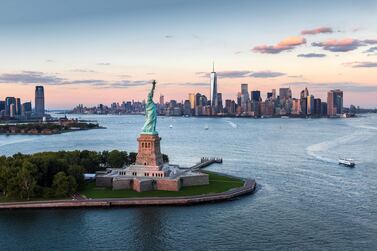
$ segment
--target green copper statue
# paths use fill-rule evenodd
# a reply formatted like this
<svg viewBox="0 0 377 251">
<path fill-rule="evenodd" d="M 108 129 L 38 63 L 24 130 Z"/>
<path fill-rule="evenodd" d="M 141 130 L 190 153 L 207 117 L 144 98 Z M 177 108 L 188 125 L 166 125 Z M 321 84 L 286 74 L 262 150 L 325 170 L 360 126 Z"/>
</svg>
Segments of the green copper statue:
<svg viewBox="0 0 377 251">
<path fill-rule="evenodd" d="M 148 99 L 146 105 L 145 111 L 145 115 L 146 119 L 142 130 L 142 134 L 158 134 L 158 132 L 156 130 L 157 115 L 155 103 L 153 101 L 153 97 L 156 83 L 155 79 L 152 84 L 152 88 L 148 95 Z"/>
</svg>

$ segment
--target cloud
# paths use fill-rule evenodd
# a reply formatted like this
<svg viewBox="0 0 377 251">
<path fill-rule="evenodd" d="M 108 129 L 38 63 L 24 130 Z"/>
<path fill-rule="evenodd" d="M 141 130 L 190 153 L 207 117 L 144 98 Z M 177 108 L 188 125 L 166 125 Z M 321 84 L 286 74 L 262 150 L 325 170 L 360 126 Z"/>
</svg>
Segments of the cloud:
<svg viewBox="0 0 377 251">
<path fill-rule="evenodd" d="M 307 87 L 308 89 L 321 90 L 341 89 L 345 92 L 377 92 L 377 84 L 371 85 L 369 85 L 361 83 L 345 82 L 323 83 L 298 82 L 295 82 L 291 83 L 286 83 L 282 85 L 284 86 L 288 86 L 292 87 L 303 88 Z"/>
<path fill-rule="evenodd" d="M 108 84 L 108 82 L 104 80 L 89 79 L 86 79 L 82 80 L 77 80 L 67 81 L 63 83 L 79 85 L 91 85 L 100 86 L 104 86 Z"/>
<path fill-rule="evenodd" d="M 312 46 L 318 47 L 322 47 L 325 51 L 326 50 L 334 52 L 345 52 L 354 50 L 362 46 L 364 46 L 370 44 L 377 44 L 377 40 L 371 39 L 362 40 L 347 38 L 338 40 L 334 39 L 328 40 L 324 42 L 314 42 L 313 41 Z"/>
<path fill-rule="evenodd" d="M 377 52 L 377 46 L 373 46 L 375 47 L 372 47 L 364 51 L 363 53 L 372 53 Z"/>
<path fill-rule="evenodd" d="M 93 73 L 98 72 L 93 70 L 87 69 L 73 69 L 69 71 L 73 72 L 86 73 Z"/>
<path fill-rule="evenodd" d="M 136 87 L 145 85 L 150 84 L 153 80 L 129 80 L 111 81 L 100 79 L 75 79 L 73 80 L 60 77 L 56 75 L 41 72 L 29 71 L 24 71 L 19 73 L 8 73 L 0 74 L 0 83 L 19 84 L 28 85 L 26 84 L 58 85 L 82 85 L 89 86 L 97 88 L 125 88 Z"/>
<path fill-rule="evenodd" d="M 349 66 L 355 68 L 372 68 L 377 67 L 377 62 L 370 62 L 366 61 L 360 62 L 356 61 L 354 62 L 344 63 L 345 66 Z"/>
<path fill-rule="evenodd" d="M 277 54 L 283 51 L 290 50 L 291 50 L 295 47 L 306 43 L 306 39 L 300 36 L 293 36 L 284 39 L 277 44 L 275 45 L 260 45 L 253 48 L 252 51 L 258 53 Z"/>
<path fill-rule="evenodd" d="M 108 88 L 124 88 L 137 87 L 146 85 L 152 83 L 152 80 L 120 80 L 122 81 L 118 81 L 111 83 L 110 83 L 105 87 Z"/>
<path fill-rule="evenodd" d="M 107 62 L 100 62 L 98 63 L 97 64 L 97 65 L 102 66 L 110 66 L 111 64 Z"/>
<path fill-rule="evenodd" d="M 220 78 L 245 78 L 249 77 L 260 78 L 272 78 L 281 76 L 286 75 L 285 73 L 270 71 L 253 71 L 239 70 L 235 70 L 233 71 L 223 71 L 217 72 L 217 76 Z M 207 72 L 197 72 L 196 74 L 200 76 L 200 77 L 209 78 L 210 74 Z"/>
<path fill-rule="evenodd" d="M 197 87 L 208 87 L 209 85 L 209 83 L 201 82 L 184 82 L 182 83 L 161 83 L 161 85 L 165 87 L 168 86 L 180 86 L 180 87 L 184 86 L 188 87 L 186 86 Z"/>
<path fill-rule="evenodd" d="M 220 71 L 222 72 L 217 72 L 218 77 L 223 78 L 242 78 L 247 77 L 252 73 L 249 71 Z"/>
<path fill-rule="evenodd" d="M 273 78 L 285 75 L 287 74 L 279 72 L 265 71 L 261 71 L 257 72 L 253 72 L 252 74 L 249 75 L 255 78 Z"/>
<path fill-rule="evenodd" d="M 297 57 L 312 58 L 316 58 L 320 57 L 321 58 L 326 56 L 326 54 L 314 53 L 308 53 L 304 54 L 298 54 Z"/>
<path fill-rule="evenodd" d="M 168 38 L 173 38 L 173 36 L 171 35 L 165 35 L 165 38 L 170 39 Z"/>
<path fill-rule="evenodd" d="M 51 59 L 47 59 L 46 62 L 49 63 L 54 63 L 55 61 Z"/>
<path fill-rule="evenodd" d="M 46 74 L 42 72 L 30 71 L 23 71 L 19 73 L 5 73 L 0 75 L 0 83 L 10 83 L 31 84 L 44 84 L 55 85 L 62 84 L 66 79 L 50 74 Z"/>
<path fill-rule="evenodd" d="M 323 33 L 333 33 L 333 29 L 329 27 L 321 27 L 317 28 L 308 30 L 305 30 L 301 31 L 301 35 L 313 35 Z"/>
</svg>

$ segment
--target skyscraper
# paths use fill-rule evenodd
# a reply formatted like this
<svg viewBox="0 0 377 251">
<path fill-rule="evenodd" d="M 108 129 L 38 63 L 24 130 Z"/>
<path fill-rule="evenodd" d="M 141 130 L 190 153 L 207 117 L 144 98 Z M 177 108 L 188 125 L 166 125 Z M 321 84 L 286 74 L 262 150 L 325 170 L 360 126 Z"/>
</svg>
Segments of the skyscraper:
<svg viewBox="0 0 377 251">
<path fill-rule="evenodd" d="M 6 97 L 5 102 L 5 114 L 6 116 L 10 116 L 10 108 L 11 104 L 17 105 L 16 104 L 16 98 L 12 97 Z"/>
<path fill-rule="evenodd" d="M 42 86 L 36 86 L 35 91 L 35 113 L 37 117 L 43 117 L 45 113 L 45 104 L 44 91 L 44 87 Z"/>
<path fill-rule="evenodd" d="M 214 63 L 213 65 L 213 70 L 210 75 L 210 95 L 211 105 L 212 107 L 216 107 L 218 103 L 217 98 L 217 75 L 214 69 Z"/>
<path fill-rule="evenodd" d="M 160 98 L 159 103 L 162 107 L 165 103 L 164 102 L 164 95 L 162 94 L 160 94 Z"/>
<path fill-rule="evenodd" d="M 313 115 L 314 113 L 314 96 L 312 95 L 308 96 L 307 97 L 307 114 L 309 115 Z"/>
<path fill-rule="evenodd" d="M 259 102 L 261 97 L 261 92 L 258 90 L 254 91 L 251 92 L 251 97 L 252 101 L 254 101 Z"/>
<path fill-rule="evenodd" d="M 279 91 L 280 100 L 287 100 L 291 98 L 292 98 L 292 92 L 290 88 L 280 88 Z"/>
<path fill-rule="evenodd" d="M 196 97 L 195 99 L 195 94 L 193 93 L 189 93 L 189 98 L 191 109 L 194 109 L 195 107 L 195 103 L 196 105 L 195 101 Z"/>
<path fill-rule="evenodd" d="M 336 90 L 332 90 L 328 92 L 327 101 L 327 113 L 329 116 L 333 116 L 337 115 L 342 114 L 343 110 L 343 91 L 342 91 L 338 89 Z"/>
</svg>

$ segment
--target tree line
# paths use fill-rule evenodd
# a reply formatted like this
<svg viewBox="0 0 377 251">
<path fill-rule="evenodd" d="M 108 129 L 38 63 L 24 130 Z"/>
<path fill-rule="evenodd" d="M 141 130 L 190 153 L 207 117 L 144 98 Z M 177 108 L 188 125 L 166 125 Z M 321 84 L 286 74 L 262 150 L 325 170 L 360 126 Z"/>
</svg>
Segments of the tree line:
<svg viewBox="0 0 377 251">
<path fill-rule="evenodd" d="M 120 168 L 125 165 L 129 165 L 135 162 L 137 153 L 115 150 L 98 152 L 85 150 L 81 151 L 77 150 L 75 151 L 43 152 L 32 154 L 24 154 L 18 153 L 10 157 L 0 156 L 0 191 L 5 198 L 27 200 L 31 198 L 63 198 L 83 189 L 85 184 L 84 173 L 93 173 L 104 170 L 107 168 Z M 168 156 L 163 154 L 164 162 L 168 162 Z"/>
</svg>

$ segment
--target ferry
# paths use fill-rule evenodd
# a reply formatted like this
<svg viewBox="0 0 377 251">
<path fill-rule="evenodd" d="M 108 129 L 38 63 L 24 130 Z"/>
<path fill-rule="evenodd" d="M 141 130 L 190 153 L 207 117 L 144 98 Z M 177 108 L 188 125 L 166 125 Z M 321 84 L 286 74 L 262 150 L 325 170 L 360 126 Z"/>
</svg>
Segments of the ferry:
<svg viewBox="0 0 377 251">
<path fill-rule="evenodd" d="M 341 158 L 339 160 L 339 165 L 343 165 L 349 167 L 354 167 L 355 165 L 355 163 L 353 159 Z"/>
</svg>

